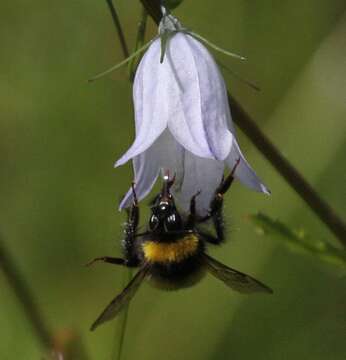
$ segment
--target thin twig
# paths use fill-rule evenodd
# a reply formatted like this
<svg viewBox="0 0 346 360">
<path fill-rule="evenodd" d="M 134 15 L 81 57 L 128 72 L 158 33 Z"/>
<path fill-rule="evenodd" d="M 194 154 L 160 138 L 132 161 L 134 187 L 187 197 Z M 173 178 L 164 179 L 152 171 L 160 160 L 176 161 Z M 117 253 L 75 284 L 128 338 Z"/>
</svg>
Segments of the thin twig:
<svg viewBox="0 0 346 360">
<path fill-rule="evenodd" d="M 113 6 L 112 0 L 106 0 L 115 26 L 117 31 L 120 42 L 125 59 L 129 57 L 129 53 L 124 34 L 117 12 L 114 5 Z"/>
<path fill-rule="evenodd" d="M 11 288 L 15 294 L 35 332 L 43 347 L 43 348 L 48 349 L 52 348 L 53 344 L 52 335 L 42 313 L 37 305 L 30 288 L 21 275 L 13 259 L 7 251 L 1 237 L 0 240 L 0 267 L 5 275 Z"/>
<path fill-rule="evenodd" d="M 339 240 L 344 247 L 346 247 L 346 224 L 330 206 L 327 202 L 325 202 L 299 172 L 281 153 L 269 139 L 261 130 L 256 123 L 237 101 L 229 94 L 229 100 L 235 122 L 256 147 L 269 161 L 280 174 L 305 202 L 310 208 L 331 231 Z M 140 0 L 156 24 L 159 24 L 161 17 L 160 4 L 160 0 Z"/>
</svg>

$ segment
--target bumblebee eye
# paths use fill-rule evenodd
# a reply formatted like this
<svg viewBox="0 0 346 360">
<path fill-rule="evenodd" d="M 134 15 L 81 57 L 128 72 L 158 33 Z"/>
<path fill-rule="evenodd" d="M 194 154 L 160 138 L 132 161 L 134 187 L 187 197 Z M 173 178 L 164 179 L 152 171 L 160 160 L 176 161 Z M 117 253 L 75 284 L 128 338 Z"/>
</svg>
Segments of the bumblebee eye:
<svg viewBox="0 0 346 360">
<path fill-rule="evenodd" d="M 182 228 L 182 222 L 180 217 L 177 213 L 173 213 L 167 217 L 164 222 L 164 224 L 166 231 L 174 231 L 181 230 Z"/>
<path fill-rule="evenodd" d="M 155 230 L 158 226 L 159 224 L 159 220 L 157 216 L 156 215 L 152 215 L 149 221 L 149 226 L 151 230 Z"/>
</svg>

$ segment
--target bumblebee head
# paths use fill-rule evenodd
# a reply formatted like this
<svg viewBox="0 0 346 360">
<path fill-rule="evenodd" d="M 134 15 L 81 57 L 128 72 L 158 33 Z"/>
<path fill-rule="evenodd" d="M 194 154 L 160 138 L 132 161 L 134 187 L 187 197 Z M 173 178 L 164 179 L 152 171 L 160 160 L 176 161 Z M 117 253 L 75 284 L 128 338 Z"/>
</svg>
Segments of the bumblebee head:
<svg viewBox="0 0 346 360">
<path fill-rule="evenodd" d="M 182 229 L 182 220 L 180 215 L 175 205 L 174 199 L 171 193 L 170 194 L 170 189 L 174 182 L 174 178 L 170 179 L 168 176 L 164 176 L 164 181 L 162 189 L 154 204 L 151 209 L 152 213 L 149 222 L 149 226 L 150 230 L 156 232 L 163 233 L 178 231 Z"/>
</svg>

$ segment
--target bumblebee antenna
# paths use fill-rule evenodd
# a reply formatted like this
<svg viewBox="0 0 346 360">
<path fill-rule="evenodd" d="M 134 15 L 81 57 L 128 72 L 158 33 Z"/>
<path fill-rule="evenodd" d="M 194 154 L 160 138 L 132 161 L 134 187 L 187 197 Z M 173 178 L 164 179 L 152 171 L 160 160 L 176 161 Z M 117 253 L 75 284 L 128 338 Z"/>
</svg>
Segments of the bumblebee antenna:
<svg viewBox="0 0 346 360">
<path fill-rule="evenodd" d="M 176 174 L 175 172 L 173 176 L 170 181 L 169 179 L 167 183 L 168 191 L 169 191 L 173 185 L 176 179 Z"/>
<path fill-rule="evenodd" d="M 169 197 L 170 193 L 170 190 L 174 183 L 176 178 L 176 174 L 174 172 L 174 175 L 171 179 L 170 177 L 170 173 L 169 169 L 167 169 L 164 171 L 163 180 L 163 185 L 161 193 L 161 195 L 164 199 L 165 198 Z"/>
<path fill-rule="evenodd" d="M 170 14 L 170 12 L 168 8 L 166 6 L 165 2 L 166 2 L 165 0 L 161 0 L 160 3 L 160 8 L 162 15 L 162 17 L 164 17 Z"/>
<path fill-rule="evenodd" d="M 168 197 L 169 191 L 169 171 L 167 171 L 165 175 L 163 177 L 163 182 L 164 180 L 163 184 L 162 193 L 162 198 L 164 198 Z"/>
<path fill-rule="evenodd" d="M 138 201 L 135 189 L 135 183 L 136 185 L 135 181 L 132 181 L 131 185 L 133 197 L 133 202 L 136 206 L 138 203 Z"/>
</svg>

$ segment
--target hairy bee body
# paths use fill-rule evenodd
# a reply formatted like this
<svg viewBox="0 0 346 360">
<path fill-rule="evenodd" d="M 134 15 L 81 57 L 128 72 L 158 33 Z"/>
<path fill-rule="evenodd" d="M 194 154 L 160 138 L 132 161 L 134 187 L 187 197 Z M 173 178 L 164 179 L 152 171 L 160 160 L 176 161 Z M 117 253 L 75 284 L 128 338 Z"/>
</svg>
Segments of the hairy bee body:
<svg viewBox="0 0 346 360">
<path fill-rule="evenodd" d="M 139 217 L 139 209 L 134 187 L 133 192 L 134 202 L 128 213 L 128 220 L 125 225 L 123 244 L 123 258 L 101 257 L 94 259 L 91 263 L 100 260 L 109 263 L 139 269 L 125 288 L 110 303 L 91 326 L 91 331 L 103 323 L 114 318 L 132 298 L 145 278 L 154 286 L 168 290 L 172 290 L 184 288 L 191 286 L 198 282 L 207 272 L 241 294 L 256 292 L 272 293 L 271 289 L 259 281 L 246 274 L 242 273 L 219 262 L 207 254 L 207 244 L 220 244 L 224 239 L 224 227 L 222 213 L 223 195 L 231 185 L 236 165 L 229 176 L 221 182 L 220 186 L 216 189 L 215 196 L 210 205 L 210 211 L 207 216 L 201 217 L 196 213 L 195 199 L 199 193 L 193 195 L 190 201 L 190 212 L 187 216 L 179 213 L 169 189 L 174 181 L 165 176 L 162 190 L 151 207 L 151 213 L 147 230 L 143 233 L 138 233 Z M 213 224 L 216 236 L 203 230 L 199 225 L 210 220 Z"/>
<path fill-rule="evenodd" d="M 205 273 L 205 269 L 202 265 L 201 256 L 205 248 L 203 240 L 196 234 L 191 233 L 183 236 L 179 235 L 169 237 L 155 236 L 150 236 L 139 239 L 138 249 L 141 262 L 149 264 L 149 274 L 148 278 L 153 286 L 166 289 L 174 289 L 185 288 L 193 285 L 201 279 Z"/>
</svg>

